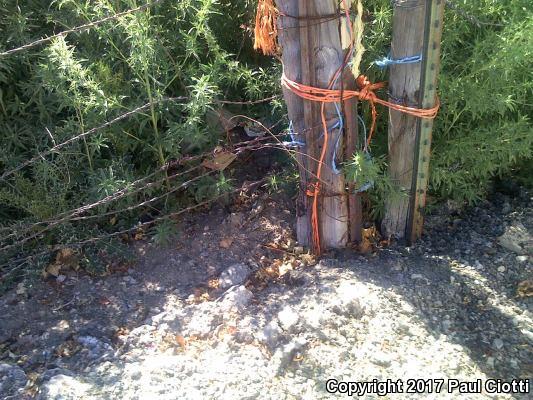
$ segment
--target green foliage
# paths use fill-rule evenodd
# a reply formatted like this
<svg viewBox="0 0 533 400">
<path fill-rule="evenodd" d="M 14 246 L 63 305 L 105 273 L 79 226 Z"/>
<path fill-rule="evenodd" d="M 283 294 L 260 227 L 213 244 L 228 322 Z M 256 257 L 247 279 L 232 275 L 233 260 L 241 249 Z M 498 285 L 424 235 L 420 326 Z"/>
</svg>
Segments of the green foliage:
<svg viewBox="0 0 533 400">
<path fill-rule="evenodd" d="M 208 176 L 203 177 L 199 179 L 199 183 L 193 188 L 190 190 L 193 192 L 195 200 L 199 203 L 205 201 L 209 199 L 217 198 L 221 198 L 223 202 L 227 200 L 227 195 L 233 188 L 231 184 L 231 180 L 226 178 L 227 177 L 221 171 L 218 177 Z"/>
<path fill-rule="evenodd" d="M 461 12 L 448 8 L 446 12 L 442 48 L 442 69 L 439 86 L 442 108 L 436 121 L 431 166 L 430 189 L 443 197 L 463 201 L 472 202 L 482 198 L 493 176 L 512 173 L 514 166 L 533 157 L 533 129 L 531 123 L 533 116 L 533 82 L 531 75 L 533 64 L 533 5 L 529 0 L 496 1 L 492 0 L 452 0 Z M 368 50 L 364 58 L 363 65 L 367 65 L 387 53 L 390 40 L 390 29 L 391 17 L 389 0 L 381 0 L 368 4 L 370 17 L 365 30 L 365 46 Z M 377 155 L 386 154 L 386 113 L 382 111 L 377 138 L 373 149 Z M 368 72 L 373 80 L 386 79 L 385 72 L 372 68 Z"/>
<path fill-rule="evenodd" d="M 84 137 L 26 167 L 0 184 L 0 227 L 7 227 L 0 234 L 0 247 L 17 244 L 18 235 L 3 241 L 11 228 L 54 218 L 59 214 L 102 199 L 131 185 L 169 161 L 206 151 L 225 141 L 226 137 L 209 128 L 205 116 L 218 99 L 253 100 L 268 96 L 279 89 L 279 79 L 271 79 L 280 72 L 263 59 L 260 63 L 252 49 L 249 25 L 255 11 L 255 1 L 201 0 L 167 1 L 136 12 L 127 14 L 82 32 L 70 34 L 33 48 L 0 58 L 0 174 L 11 169 L 58 144 L 71 139 L 144 104 L 153 103 L 150 107 L 130 117 Z M 146 4 L 150 0 L 80 0 L 30 1 L 4 0 L 0 2 L 0 52 L 78 26 Z M 44 246 L 71 243 L 132 226 L 142 209 L 120 214 L 117 225 L 107 223 L 109 218 L 75 222 L 68 226 L 60 224 L 45 232 L 41 240 L 32 240 L 23 247 L 12 248 L 0 255 L 0 264 L 14 256 L 38 250 Z M 222 175 L 192 182 L 186 191 L 178 192 L 180 199 L 165 197 L 150 206 L 166 212 L 226 194 L 231 186 L 230 181 Z M 151 179 L 162 183 L 116 201 L 96 207 L 90 214 L 107 213 L 129 207 L 163 194 L 192 176 L 169 180 L 162 173 Z M 166 237 L 164 225 L 157 225 L 155 238 Z M 189 100 L 176 102 L 162 100 L 181 96 Z M 253 109 L 262 112 L 260 106 Z"/>
<path fill-rule="evenodd" d="M 162 221 L 155 226 L 152 231 L 152 240 L 157 244 L 161 246 L 168 246 L 171 242 L 178 234 L 177 224 L 173 221 L 167 219 Z"/>
<path fill-rule="evenodd" d="M 252 49 L 251 28 L 257 0 L 166 0 L 146 9 L 131 13 L 79 33 L 74 33 L 0 59 L 0 172 L 5 172 L 63 142 L 84 133 L 148 102 L 151 107 L 74 142 L 0 182 L 0 236 L 29 224 L 55 218 L 58 214 L 101 199 L 119 190 L 128 190 L 132 184 L 171 160 L 211 149 L 227 140 L 206 124 L 206 114 L 217 105 L 217 99 L 253 100 L 279 93 L 280 64 L 257 54 Z M 518 166 L 522 177 L 531 176 L 533 97 L 533 3 L 529 0 L 453 0 L 454 4 L 483 23 L 476 23 L 454 10 L 446 10 L 440 91 L 442 108 L 435 125 L 433 153 L 431 163 L 431 190 L 442 196 L 473 202 L 481 197 L 493 177 L 513 172 Z M 40 0 L 1 0 L 0 5 L 0 52 L 40 38 L 143 5 L 148 0 L 56 0 L 52 2 Z M 194 181 L 176 196 L 163 196 L 170 189 L 185 182 L 190 176 L 170 180 L 163 172 L 153 177 L 159 184 L 94 209 L 93 214 L 114 212 L 162 195 L 162 200 L 151 206 L 162 212 L 219 197 L 224 199 L 232 186 L 230 170 Z M 368 195 L 377 206 L 373 214 L 380 215 L 385 198 L 397 192 L 386 175 L 387 113 L 382 108 L 370 159 L 358 152 L 346 167 L 347 178 L 360 182 L 375 182 Z M 0 255 L 0 262 L 40 248 L 79 241 L 119 228 L 125 229 L 137 221 L 142 208 L 121 214 L 116 226 L 107 218 L 56 225 L 29 243 Z M 365 51 L 360 69 L 374 81 L 386 80 L 386 74 L 371 63 L 389 52 L 392 11 L 389 0 L 365 2 Z M 240 113 L 279 120 L 284 106 L 281 100 L 268 104 L 235 109 Z M 293 177 L 270 181 L 271 190 L 285 189 L 285 181 L 294 182 Z M 154 237 L 168 237 L 165 225 L 158 225 Z M 1 245 L 17 244 L 18 233 Z M 187 101 L 165 101 L 179 96 Z"/>
<path fill-rule="evenodd" d="M 370 216 L 377 219 L 383 216 L 385 208 L 385 201 L 388 199 L 394 199 L 400 196 L 406 195 L 389 177 L 387 173 L 387 167 L 385 155 L 378 158 L 373 158 L 367 153 L 358 150 L 353 156 L 352 160 L 345 165 L 344 170 L 346 178 L 349 182 L 354 182 L 356 191 L 366 192 L 373 206 L 372 210 L 370 210 Z"/>
</svg>

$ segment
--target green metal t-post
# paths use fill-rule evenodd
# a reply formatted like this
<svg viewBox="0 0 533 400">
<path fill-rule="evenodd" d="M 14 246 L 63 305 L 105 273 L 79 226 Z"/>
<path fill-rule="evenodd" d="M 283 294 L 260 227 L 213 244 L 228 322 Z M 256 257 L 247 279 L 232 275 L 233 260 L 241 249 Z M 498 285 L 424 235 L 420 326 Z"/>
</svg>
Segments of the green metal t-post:
<svg viewBox="0 0 533 400">
<path fill-rule="evenodd" d="M 427 0 L 426 10 L 425 33 L 421 82 L 421 108 L 433 108 L 438 100 L 437 93 L 437 87 L 440 64 L 440 54 L 445 4 L 445 0 Z M 431 150 L 433 119 L 420 119 L 418 123 L 417 136 L 417 150 L 415 154 L 415 170 L 413 176 L 413 190 L 410 208 L 410 215 L 407 228 L 407 237 L 410 243 L 415 242 L 422 234 L 424 218 L 424 210 L 429 177 L 429 165 Z"/>
</svg>

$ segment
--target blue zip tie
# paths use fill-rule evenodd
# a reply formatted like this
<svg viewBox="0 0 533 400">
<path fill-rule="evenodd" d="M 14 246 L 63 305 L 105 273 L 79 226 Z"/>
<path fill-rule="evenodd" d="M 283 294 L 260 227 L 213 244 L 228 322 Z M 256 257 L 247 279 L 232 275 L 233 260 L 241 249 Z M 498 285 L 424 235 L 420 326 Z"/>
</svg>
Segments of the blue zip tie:
<svg viewBox="0 0 533 400">
<path fill-rule="evenodd" d="M 342 170 L 338 169 L 335 161 L 342 134 L 344 127 L 344 122 L 342 114 L 338 104 L 334 103 L 335 108 L 338 116 L 338 122 L 334 127 L 333 125 L 332 129 L 338 128 L 339 133 L 336 142 L 335 147 L 332 158 L 332 168 L 333 172 L 337 175 L 341 174 Z"/>
<path fill-rule="evenodd" d="M 373 63 L 376 65 L 380 68 L 383 69 L 391 65 L 396 65 L 407 64 L 418 63 L 422 61 L 422 54 L 398 59 L 394 59 L 390 58 L 390 52 L 389 55 L 388 55 L 380 60 L 377 60 Z"/>
<path fill-rule="evenodd" d="M 296 147 L 294 148 L 300 147 L 304 147 L 306 143 L 297 140 L 295 137 L 292 119 L 289 123 L 288 132 L 291 138 L 291 142 L 283 142 L 283 145 L 287 147 Z"/>
</svg>

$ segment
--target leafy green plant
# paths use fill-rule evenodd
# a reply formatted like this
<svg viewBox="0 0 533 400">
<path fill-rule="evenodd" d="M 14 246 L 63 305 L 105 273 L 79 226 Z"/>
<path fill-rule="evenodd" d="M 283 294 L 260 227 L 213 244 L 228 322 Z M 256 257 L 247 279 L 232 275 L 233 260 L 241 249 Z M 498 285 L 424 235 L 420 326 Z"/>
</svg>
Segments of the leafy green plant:
<svg viewBox="0 0 533 400">
<path fill-rule="evenodd" d="M 370 216 L 375 219 L 382 218 L 385 208 L 385 200 L 407 195 L 388 177 L 386 159 L 384 155 L 378 158 L 372 158 L 367 152 L 358 151 L 353 156 L 352 160 L 344 165 L 344 170 L 347 182 L 354 182 L 356 191 L 367 194 L 373 207 L 369 212 Z"/>
<path fill-rule="evenodd" d="M 152 230 L 152 240 L 157 244 L 161 246 L 168 246 L 171 242 L 171 241 L 175 239 L 178 234 L 177 226 L 175 221 L 169 220 L 168 219 L 162 221 L 156 225 Z"/>
<path fill-rule="evenodd" d="M 483 197 L 493 177 L 513 173 L 514 167 L 533 157 L 533 130 L 531 122 L 533 115 L 533 81 L 530 74 L 533 68 L 533 3 L 526 0 L 512 0 L 501 2 L 490 0 L 451 0 L 455 7 L 446 9 L 442 48 L 442 62 L 439 90 L 442 106 L 435 125 L 432 157 L 431 161 L 430 190 L 442 198 L 452 198 L 459 201 L 474 202 Z M 364 40 L 367 51 L 364 56 L 363 65 L 372 65 L 373 60 L 380 58 L 388 52 L 392 14 L 389 1 L 382 0 L 366 4 L 369 8 Z M 387 153 L 387 113 L 382 111 L 373 150 L 376 157 Z M 367 71 L 373 81 L 386 80 L 386 72 L 371 67 Z"/>
</svg>

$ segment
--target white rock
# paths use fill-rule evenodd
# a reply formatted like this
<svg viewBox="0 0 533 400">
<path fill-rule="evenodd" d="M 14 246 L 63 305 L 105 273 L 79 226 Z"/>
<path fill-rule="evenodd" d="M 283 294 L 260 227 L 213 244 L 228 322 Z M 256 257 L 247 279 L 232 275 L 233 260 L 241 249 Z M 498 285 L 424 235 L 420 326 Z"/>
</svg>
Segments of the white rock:
<svg viewBox="0 0 533 400">
<path fill-rule="evenodd" d="M 368 290 L 365 288 L 344 282 L 337 288 L 335 297 L 331 303 L 332 309 L 336 314 L 360 318 L 363 314 L 363 308 L 360 301 L 360 297 L 367 295 Z"/>
<path fill-rule="evenodd" d="M 202 303 L 194 307 L 194 311 L 189 322 L 183 332 L 188 336 L 193 335 L 203 338 L 209 335 L 221 321 L 219 313 L 212 303 Z"/>
<path fill-rule="evenodd" d="M 0 398 L 17 398 L 16 395 L 21 394 L 20 392 L 25 386 L 27 382 L 27 377 L 24 371 L 20 367 L 13 365 L 4 363 L 0 363 Z"/>
<path fill-rule="evenodd" d="M 504 345 L 503 341 L 501 339 L 497 338 L 493 341 L 493 347 L 498 350 L 502 349 Z"/>
<path fill-rule="evenodd" d="M 260 342 L 264 344 L 271 349 L 275 348 L 277 344 L 278 339 L 281 333 L 281 329 L 276 321 L 270 321 L 264 328 L 255 335 L 256 339 Z"/>
<path fill-rule="evenodd" d="M 498 241 L 500 245 L 510 251 L 517 253 L 521 255 L 525 254 L 525 251 L 523 247 L 524 244 L 532 240 L 532 239 L 527 230 L 521 223 L 515 222 L 512 226 L 507 227 L 503 235 L 498 238 Z"/>
<path fill-rule="evenodd" d="M 60 374 L 53 377 L 41 387 L 41 391 L 40 398 L 50 400 L 75 400 L 83 398 L 90 389 L 90 385 L 70 376 Z"/>
<path fill-rule="evenodd" d="M 516 259 L 519 263 L 523 263 L 527 262 L 528 258 L 527 256 L 517 256 Z"/>
<path fill-rule="evenodd" d="M 228 291 L 224 296 L 220 304 L 220 307 L 222 310 L 227 312 L 232 311 L 236 312 L 241 311 L 247 306 L 253 297 L 253 294 L 242 285 L 234 288 Z"/>
<path fill-rule="evenodd" d="M 282 328 L 287 331 L 297 324 L 299 320 L 299 316 L 291 307 L 287 306 L 281 310 L 278 314 L 279 323 Z"/>
<path fill-rule="evenodd" d="M 222 272 L 219 278 L 219 285 L 221 289 L 226 289 L 232 286 L 239 285 L 245 282 L 251 272 L 249 268 L 244 264 L 234 264 Z"/>
<path fill-rule="evenodd" d="M 506 267 L 504 266 L 499 266 L 497 269 L 498 272 L 502 273 L 506 271 Z"/>
</svg>

